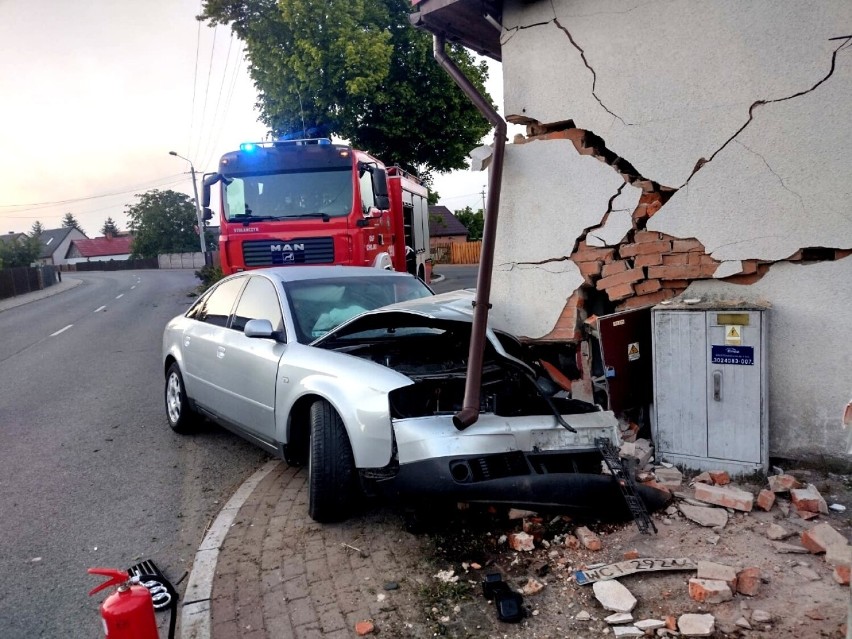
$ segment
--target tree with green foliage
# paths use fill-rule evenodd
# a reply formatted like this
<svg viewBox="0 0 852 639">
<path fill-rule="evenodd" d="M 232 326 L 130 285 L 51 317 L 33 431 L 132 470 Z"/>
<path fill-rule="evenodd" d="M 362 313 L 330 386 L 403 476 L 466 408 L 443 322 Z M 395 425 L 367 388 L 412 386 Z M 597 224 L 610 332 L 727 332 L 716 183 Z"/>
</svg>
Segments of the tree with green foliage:
<svg viewBox="0 0 852 639">
<path fill-rule="evenodd" d="M 85 232 L 80 225 L 74 216 L 71 212 L 67 212 L 64 217 L 62 223 L 62 228 L 75 228 L 85 235 Z"/>
<path fill-rule="evenodd" d="M 35 221 L 32 226 L 30 235 L 33 237 L 36 237 L 40 235 L 44 232 L 44 227 L 40 221 Z"/>
<path fill-rule="evenodd" d="M 0 240 L 0 268 L 9 268 L 25 266 L 29 266 L 38 259 L 41 251 L 41 242 L 37 236 L 28 236 L 24 234 L 19 236 L 7 238 Z"/>
<path fill-rule="evenodd" d="M 125 208 L 129 222 L 128 226 L 134 237 L 132 244 L 132 258 L 140 258 L 154 257 L 162 253 L 191 252 L 198 249 L 198 237 L 196 231 L 196 212 L 193 200 L 186 195 L 172 190 L 151 190 L 135 196 L 138 202 Z"/>
<path fill-rule="evenodd" d="M 428 179 L 432 173 L 464 168 L 469 154 L 491 127 L 432 57 L 432 36 L 411 26 L 408 18 L 411 6 L 410 0 L 205 0 L 200 18 L 214 24 L 230 25 L 235 34 L 245 42 L 251 76 L 257 90 L 261 119 L 275 134 L 294 133 L 300 136 L 310 128 L 323 128 L 390 164 L 397 164 Z M 488 74 L 485 62 L 476 63 L 472 55 L 460 45 L 448 45 L 448 54 L 481 92 Z"/>
<path fill-rule="evenodd" d="M 477 241 L 481 240 L 484 226 L 484 216 L 481 208 L 474 212 L 469 205 L 463 209 L 454 212 L 459 221 L 468 229 L 468 237 L 469 241 Z"/>
<path fill-rule="evenodd" d="M 115 221 L 109 216 L 105 221 L 101 229 L 101 234 L 104 236 L 110 236 L 114 237 L 120 235 L 120 230 L 117 225 Z"/>
</svg>

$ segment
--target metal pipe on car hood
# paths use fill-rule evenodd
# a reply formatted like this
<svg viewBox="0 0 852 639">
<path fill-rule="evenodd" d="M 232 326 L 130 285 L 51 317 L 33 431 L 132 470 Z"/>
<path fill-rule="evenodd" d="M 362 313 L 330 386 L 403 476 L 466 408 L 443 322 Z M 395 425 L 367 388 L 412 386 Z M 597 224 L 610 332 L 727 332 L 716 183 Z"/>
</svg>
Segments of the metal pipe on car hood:
<svg viewBox="0 0 852 639">
<path fill-rule="evenodd" d="M 462 409 L 453 416 L 453 423 L 460 431 L 477 422 L 479 416 L 482 369 L 488 316 L 497 220 L 498 214 L 507 126 L 505 121 L 486 99 L 480 94 L 472 83 L 446 54 L 444 36 L 433 35 L 434 57 L 469 99 L 495 128 L 493 156 L 490 168 L 481 252 L 474 305 L 474 310 L 464 396 Z"/>
</svg>

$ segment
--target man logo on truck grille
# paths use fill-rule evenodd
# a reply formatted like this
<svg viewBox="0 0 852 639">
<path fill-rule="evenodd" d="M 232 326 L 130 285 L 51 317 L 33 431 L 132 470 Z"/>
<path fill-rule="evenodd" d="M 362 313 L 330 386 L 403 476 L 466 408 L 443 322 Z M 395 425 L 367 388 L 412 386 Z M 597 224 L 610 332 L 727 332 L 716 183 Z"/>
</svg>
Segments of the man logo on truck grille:
<svg viewBox="0 0 852 639">
<path fill-rule="evenodd" d="M 302 243 L 294 243 L 292 244 L 286 243 L 284 244 L 270 244 L 270 252 L 274 253 L 277 252 L 287 252 L 292 253 L 296 251 L 304 251 L 306 246 Z"/>
</svg>

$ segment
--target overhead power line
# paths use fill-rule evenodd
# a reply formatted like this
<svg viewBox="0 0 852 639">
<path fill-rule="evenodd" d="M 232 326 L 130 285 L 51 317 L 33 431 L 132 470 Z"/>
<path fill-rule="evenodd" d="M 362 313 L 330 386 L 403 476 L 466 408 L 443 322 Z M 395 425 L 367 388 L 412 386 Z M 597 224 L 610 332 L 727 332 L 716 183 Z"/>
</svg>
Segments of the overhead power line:
<svg viewBox="0 0 852 639">
<path fill-rule="evenodd" d="M 141 189 L 152 188 L 156 186 L 166 186 L 183 181 L 185 173 L 178 173 L 145 182 L 119 191 L 63 200 L 43 202 L 14 204 L 4 204 L 0 205 L 0 209 L 24 208 L 27 209 L 62 205 L 131 193 Z"/>
</svg>

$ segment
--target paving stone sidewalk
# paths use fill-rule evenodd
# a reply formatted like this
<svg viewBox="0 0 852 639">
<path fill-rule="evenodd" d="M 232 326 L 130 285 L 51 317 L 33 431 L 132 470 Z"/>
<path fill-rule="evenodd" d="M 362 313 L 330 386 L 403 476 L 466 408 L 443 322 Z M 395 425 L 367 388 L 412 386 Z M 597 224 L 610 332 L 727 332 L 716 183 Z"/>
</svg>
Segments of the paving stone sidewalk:
<svg viewBox="0 0 852 639">
<path fill-rule="evenodd" d="M 340 524 L 319 525 L 307 515 L 307 470 L 287 467 L 283 462 L 261 481 L 239 511 L 223 543 L 212 585 L 211 610 L 211 636 L 215 639 L 258 639 L 267 637 L 279 639 L 339 639 L 355 637 L 355 623 L 370 619 L 384 637 L 431 637 L 418 604 L 420 586 L 429 571 L 424 561 L 426 541 L 403 531 L 398 515 L 385 511 L 371 511 Z M 395 583 L 397 589 L 385 589 Z"/>
</svg>

